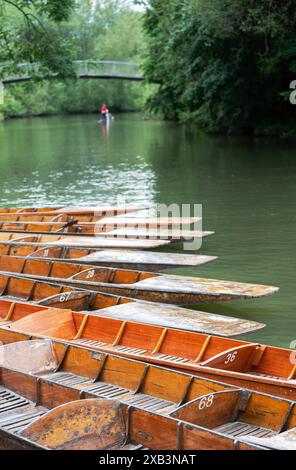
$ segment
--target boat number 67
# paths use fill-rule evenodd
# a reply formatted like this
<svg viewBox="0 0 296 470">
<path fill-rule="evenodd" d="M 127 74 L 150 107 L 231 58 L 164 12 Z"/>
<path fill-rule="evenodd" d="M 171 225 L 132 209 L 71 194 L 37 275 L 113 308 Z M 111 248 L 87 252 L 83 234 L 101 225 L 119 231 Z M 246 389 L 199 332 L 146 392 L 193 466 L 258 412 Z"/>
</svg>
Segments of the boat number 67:
<svg viewBox="0 0 296 470">
<path fill-rule="evenodd" d="M 61 303 L 65 302 L 70 299 L 71 295 L 71 292 L 67 293 L 65 293 L 61 294 L 59 299 Z"/>
<path fill-rule="evenodd" d="M 199 410 L 203 410 L 206 406 L 208 408 L 212 406 L 213 404 L 214 399 L 214 395 L 210 395 L 201 399 L 199 403 Z"/>
<path fill-rule="evenodd" d="M 232 353 L 230 353 L 226 356 L 226 360 L 225 360 L 224 364 L 228 364 L 229 363 L 234 362 L 237 356 L 237 351 L 236 351 Z"/>
</svg>

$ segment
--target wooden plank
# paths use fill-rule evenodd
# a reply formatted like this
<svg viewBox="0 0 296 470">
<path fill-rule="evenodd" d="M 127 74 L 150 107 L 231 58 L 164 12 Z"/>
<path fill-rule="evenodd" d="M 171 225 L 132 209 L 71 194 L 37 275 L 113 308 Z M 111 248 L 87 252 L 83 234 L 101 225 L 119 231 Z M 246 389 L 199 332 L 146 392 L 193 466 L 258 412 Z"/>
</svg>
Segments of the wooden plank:
<svg viewBox="0 0 296 470">
<path fill-rule="evenodd" d="M 122 270 L 113 268 L 95 267 L 91 265 L 71 264 L 77 267 L 76 274 L 71 277 L 50 277 L 34 274 L 12 273 L 8 271 L 4 256 L 1 256 L 1 274 L 10 276 L 10 279 L 33 279 L 52 282 L 62 285 L 104 292 L 144 300 L 161 302 L 179 305 L 190 305 L 202 302 L 257 298 L 273 294 L 277 292 L 279 288 L 272 286 L 202 278 L 157 274 L 142 271 Z M 39 260 L 39 273 L 43 263 L 49 264 L 44 260 Z M 52 261 L 52 263 L 59 263 L 59 261 Z"/>
</svg>

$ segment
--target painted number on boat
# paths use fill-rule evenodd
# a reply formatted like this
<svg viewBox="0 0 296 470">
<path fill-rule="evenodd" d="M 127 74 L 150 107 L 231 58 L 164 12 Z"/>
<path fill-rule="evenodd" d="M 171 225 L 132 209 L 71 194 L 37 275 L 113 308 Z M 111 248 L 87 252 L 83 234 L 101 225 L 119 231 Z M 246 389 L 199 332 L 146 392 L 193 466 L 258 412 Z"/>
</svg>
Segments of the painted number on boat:
<svg viewBox="0 0 296 470">
<path fill-rule="evenodd" d="M 50 250 L 46 249 L 44 251 L 44 257 L 48 257 L 49 251 Z"/>
<path fill-rule="evenodd" d="M 86 277 L 88 279 L 93 278 L 95 273 L 95 271 L 93 270 L 91 270 L 87 272 Z"/>
<path fill-rule="evenodd" d="M 60 295 L 60 299 L 59 299 L 61 303 L 66 302 L 68 299 L 69 301 L 70 295 L 71 297 L 71 292 L 67 292 L 69 293 L 64 293 Z"/>
<path fill-rule="evenodd" d="M 237 356 L 237 351 L 236 351 L 232 353 L 230 353 L 226 356 L 226 360 L 225 360 L 224 364 L 228 364 L 229 363 L 234 362 Z"/>
<path fill-rule="evenodd" d="M 212 406 L 213 404 L 214 399 L 214 395 L 210 395 L 201 399 L 199 403 L 199 409 L 202 410 L 206 407 L 208 408 Z"/>
</svg>

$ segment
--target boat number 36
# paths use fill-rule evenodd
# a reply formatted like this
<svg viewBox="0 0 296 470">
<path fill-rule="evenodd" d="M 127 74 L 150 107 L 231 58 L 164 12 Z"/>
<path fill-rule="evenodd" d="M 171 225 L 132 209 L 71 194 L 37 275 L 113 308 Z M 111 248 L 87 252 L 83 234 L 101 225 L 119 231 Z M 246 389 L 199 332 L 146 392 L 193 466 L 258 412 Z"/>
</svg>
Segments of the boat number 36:
<svg viewBox="0 0 296 470">
<path fill-rule="evenodd" d="M 214 401 L 214 395 L 210 395 L 201 399 L 199 403 L 199 409 L 202 410 L 206 407 L 208 408 L 212 406 Z"/>
<path fill-rule="evenodd" d="M 225 360 L 224 364 L 228 364 L 229 363 L 234 362 L 237 356 L 237 351 L 236 351 L 232 353 L 230 353 L 226 356 L 226 360 Z"/>
</svg>

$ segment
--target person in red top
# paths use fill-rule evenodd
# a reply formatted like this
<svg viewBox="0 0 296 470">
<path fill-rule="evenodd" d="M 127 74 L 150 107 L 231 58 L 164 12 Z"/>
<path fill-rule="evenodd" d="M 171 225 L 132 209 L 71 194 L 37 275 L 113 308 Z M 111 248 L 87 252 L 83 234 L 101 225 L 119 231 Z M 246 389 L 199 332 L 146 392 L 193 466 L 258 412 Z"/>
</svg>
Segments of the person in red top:
<svg viewBox="0 0 296 470">
<path fill-rule="evenodd" d="M 103 104 L 101 108 L 101 115 L 102 119 L 106 119 L 108 115 L 109 111 L 107 107 L 106 108 L 106 104 Z"/>
</svg>

